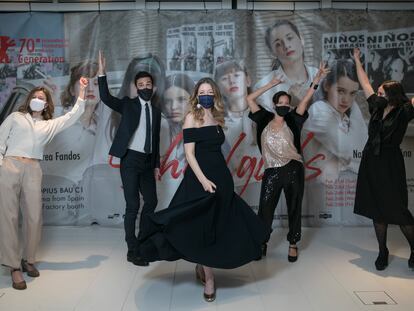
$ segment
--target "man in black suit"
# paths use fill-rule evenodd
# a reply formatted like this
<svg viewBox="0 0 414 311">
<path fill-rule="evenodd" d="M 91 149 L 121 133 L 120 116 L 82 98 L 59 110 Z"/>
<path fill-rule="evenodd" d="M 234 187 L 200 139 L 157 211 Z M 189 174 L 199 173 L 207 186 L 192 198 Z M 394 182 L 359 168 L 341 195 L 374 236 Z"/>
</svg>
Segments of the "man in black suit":
<svg viewBox="0 0 414 311">
<path fill-rule="evenodd" d="M 147 229 L 148 223 L 147 216 L 153 212 L 157 204 L 156 179 L 160 178 L 159 168 L 160 164 L 159 146 L 160 136 L 161 112 L 158 108 L 151 105 L 151 98 L 155 89 L 153 85 L 153 77 L 148 72 L 140 71 L 135 78 L 135 85 L 137 89 L 138 97 L 134 98 L 125 97 L 120 99 L 110 94 L 105 73 L 105 60 L 101 52 L 99 52 L 99 63 L 98 78 L 100 98 L 104 104 L 121 114 L 121 120 L 109 152 L 112 155 L 121 159 L 120 170 L 126 204 L 125 219 L 124 217 L 125 238 L 128 247 L 127 260 L 139 266 L 147 266 L 148 262 L 142 260 L 137 250 L 138 238 Z M 143 197 L 144 203 L 141 213 L 138 237 L 136 235 L 136 221 L 140 204 L 139 200 L 140 192 Z"/>
</svg>

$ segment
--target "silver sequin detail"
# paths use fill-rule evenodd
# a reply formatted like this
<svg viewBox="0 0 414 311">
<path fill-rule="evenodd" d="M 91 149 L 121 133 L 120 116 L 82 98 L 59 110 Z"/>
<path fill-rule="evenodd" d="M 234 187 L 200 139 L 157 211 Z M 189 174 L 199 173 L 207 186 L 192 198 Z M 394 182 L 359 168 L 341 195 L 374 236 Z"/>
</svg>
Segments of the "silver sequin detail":
<svg viewBox="0 0 414 311">
<path fill-rule="evenodd" d="M 297 151 L 294 145 L 294 138 L 293 134 L 285 122 L 283 126 L 279 130 L 275 130 L 272 128 L 270 123 L 266 126 L 261 136 L 262 149 L 262 153 L 264 161 L 264 165 L 265 169 L 267 168 L 280 167 L 284 166 L 292 160 L 296 160 L 303 163 L 301 155 Z"/>
</svg>

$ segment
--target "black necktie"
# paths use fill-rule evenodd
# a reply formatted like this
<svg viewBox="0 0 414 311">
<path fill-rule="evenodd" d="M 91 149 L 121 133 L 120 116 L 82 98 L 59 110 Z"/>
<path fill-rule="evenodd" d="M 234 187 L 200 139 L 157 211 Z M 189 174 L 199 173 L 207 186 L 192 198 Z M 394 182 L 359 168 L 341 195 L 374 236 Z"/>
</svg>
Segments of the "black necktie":
<svg viewBox="0 0 414 311">
<path fill-rule="evenodd" d="M 149 154 L 151 151 L 151 130 L 150 113 L 148 103 L 146 103 L 145 106 L 146 124 L 146 129 L 145 142 L 144 149 L 145 153 Z"/>
</svg>

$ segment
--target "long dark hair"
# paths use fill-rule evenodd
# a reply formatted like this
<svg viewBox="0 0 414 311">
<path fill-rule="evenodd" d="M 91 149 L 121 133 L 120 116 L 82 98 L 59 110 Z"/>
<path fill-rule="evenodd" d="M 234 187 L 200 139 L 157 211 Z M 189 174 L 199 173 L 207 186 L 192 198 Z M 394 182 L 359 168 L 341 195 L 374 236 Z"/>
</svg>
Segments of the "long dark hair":
<svg viewBox="0 0 414 311">
<path fill-rule="evenodd" d="M 409 102 L 409 98 L 406 95 L 403 87 L 401 83 L 396 81 L 390 80 L 382 83 L 381 85 L 383 88 L 388 100 L 388 104 L 391 106 L 396 107 L 408 102 Z"/>
</svg>

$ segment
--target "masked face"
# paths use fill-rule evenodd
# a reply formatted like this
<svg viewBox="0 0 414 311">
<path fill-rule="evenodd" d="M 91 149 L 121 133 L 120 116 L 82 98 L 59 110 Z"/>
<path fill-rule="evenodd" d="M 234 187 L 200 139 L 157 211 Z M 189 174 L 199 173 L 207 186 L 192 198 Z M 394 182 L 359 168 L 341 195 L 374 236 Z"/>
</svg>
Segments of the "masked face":
<svg viewBox="0 0 414 311">
<path fill-rule="evenodd" d="M 199 96 L 198 97 L 198 102 L 203 108 L 208 109 L 213 107 L 214 105 L 214 96 L 212 95 L 201 95 Z"/>
<path fill-rule="evenodd" d="M 277 115 L 282 117 L 286 116 L 289 112 L 291 108 L 290 105 L 290 101 L 288 96 L 283 95 L 279 97 L 278 101 L 279 102 L 275 104 L 274 108 Z"/>
<path fill-rule="evenodd" d="M 47 102 L 37 98 L 33 98 L 30 102 L 30 107 L 32 111 L 39 112 L 43 110 L 45 107 L 46 103 Z"/>
<path fill-rule="evenodd" d="M 290 107 L 288 106 L 275 106 L 275 110 L 277 114 L 278 115 L 282 117 L 284 117 L 289 113 L 290 109 Z"/>
<path fill-rule="evenodd" d="M 153 94 L 153 89 L 145 88 L 143 89 L 139 89 L 137 90 L 138 96 L 144 100 L 145 101 L 149 101 L 151 98 Z"/>
<path fill-rule="evenodd" d="M 199 87 L 197 95 L 198 95 L 198 104 L 199 104 L 206 109 L 212 108 L 214 105 L 214 91 L 211 85 L 207 83 L 202 83 Z"/>
<path fill-rule="evenodd" d="M 139 78 L 136 83 L 137 89 L 137 93 L 140 98 L 141 98 L 145 101 L 149 101 L 151 98 L 153 94 L 153 86 L 152 81 L 150 77 L 142 77 L 144 78 Z"/>
</svg>

